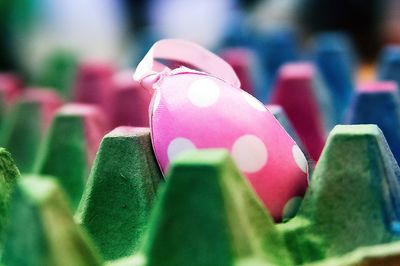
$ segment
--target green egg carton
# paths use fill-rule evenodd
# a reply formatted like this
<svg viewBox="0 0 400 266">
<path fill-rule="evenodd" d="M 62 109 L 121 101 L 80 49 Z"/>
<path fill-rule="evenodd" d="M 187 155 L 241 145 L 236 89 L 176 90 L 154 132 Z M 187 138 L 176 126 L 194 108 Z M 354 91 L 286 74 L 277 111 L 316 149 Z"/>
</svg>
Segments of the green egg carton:
<svg viewBox="0 0 400 266">
<path fill-rule="evenodd" d="M 379 128 L 373 125 L 354 125 L 350 126 L 337 126 L 332 130 L 320 159 L 317 164 L 307 192 L 296 216 L 284 223 L 275 224 L 247 181 L 238 170 L 227 151 L 220 149 L 199 150 L 186 152 L 173 161 L 165 178 L 161 175 L 151 147 L 150 132 L 149 128 L 120 127 L 105 135 L 101 143 L 77 210 L 74 215 L 63 192 L 62 178 L 40 175 L 19 177 L 19 173 L 8 152 L 0 150 L 0 172 L 3 177 L 0 182 L 2 188 L 0 231 L 2 238 L 0 249 L 1 265 L 60 265 L 165 266 L 174 265 L 213 266 L 312 265 L 316 266 L 385 265 L 400 265 L 400 243 L 398 239 L 398 207 L 399 169 Z"/>
</svg>

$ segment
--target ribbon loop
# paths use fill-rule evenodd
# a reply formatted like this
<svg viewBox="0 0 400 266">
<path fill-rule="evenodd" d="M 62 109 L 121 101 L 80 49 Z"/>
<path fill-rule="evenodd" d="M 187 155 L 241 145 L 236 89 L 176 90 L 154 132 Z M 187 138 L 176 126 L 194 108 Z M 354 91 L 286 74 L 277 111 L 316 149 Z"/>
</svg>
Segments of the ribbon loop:
<svg viewBox="0 0 400 266">
<path fill-rule="evenodd" d="M 229 83 L 235 87 L 240 87 L 240 82 L 234 71 L 230 65 L 222 59 L 216 55 L 202 47 L 194 43 L 188 41 L 177 39 L 164 39 L 155 43 L 138 65 L 134 74 L 134 79 L 142 83 L 147 83 L 146 78 L 170 68 L 174 69 L 180 66 L 185 66 L 190 68 L 208 73 Z"/>
</svg>

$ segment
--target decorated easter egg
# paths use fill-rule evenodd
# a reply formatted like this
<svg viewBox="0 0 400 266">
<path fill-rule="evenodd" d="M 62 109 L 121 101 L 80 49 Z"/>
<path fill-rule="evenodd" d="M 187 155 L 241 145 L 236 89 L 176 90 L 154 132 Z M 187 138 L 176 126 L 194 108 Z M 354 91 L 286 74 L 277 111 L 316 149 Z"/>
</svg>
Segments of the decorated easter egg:
<svg viewBox="0 0 400 266">
<path fill-rule="evenodd" d="M 301 150 L 264 105 L 248 93 L 240 89 L 240 83 L 230 66 L 217 56 L 198 46 L 184 41 L 174 40 L 164 40 L 155 44 L 143 61 L 139 64 L 134 78 L 141 81 L 144 86 L 155 90 L 149 112 L 152 141 L 154 151 L 162 172 L 166 172 L 171 161 L 184 151 L 193 149 L 224 148 L 229 151 L 237 166 L 247 178 L 259 197 L 276 220 L 280 220 L 286 204 L 293 198 L 304 195 L 307 185 L 307 162 Z M 160 58 L 164 64 L 169 60 L 179 63 L 184 66 L 173 69 L 168 68 L 166 63 L 162 68 Z M 171 56 L 174 52 L 168 53 L 166 46 L 182 52 Z"/>
</svg>

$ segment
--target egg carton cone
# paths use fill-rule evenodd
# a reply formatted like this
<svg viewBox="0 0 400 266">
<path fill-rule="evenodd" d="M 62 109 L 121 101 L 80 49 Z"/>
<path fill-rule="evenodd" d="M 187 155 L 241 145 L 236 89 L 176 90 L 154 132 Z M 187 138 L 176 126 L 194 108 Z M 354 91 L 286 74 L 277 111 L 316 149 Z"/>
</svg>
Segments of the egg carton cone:
<svg viewBox="0 0 400 266">
<path fill-rule="evenodd" d="M 105 260 L 112 260 L 131 255 L 139 249 L 144 234 L 147 230 L 150 211 L 156 198 L 156 192 L 160 183 L 164 181 L 151 148 L 150 132 L 149 128 L 119 127 L 104 136 L 91 172 L 76 216 L 77 221 L 86 228 L 89 234 L 97 245 Z"/>
<path fill-rule="evenodd" d="M 261 55 L 263 59 L 263 63 L 265 67 L 265 71 L 272 77 L 272 84 L 274 82 L 282 65 L 283 65 L 289 62 L 294 62 L 300 60 L 301 58 L 299 46 L 299 38 L 298 34 L 295 29 L 288 27 L 277 30 L 271 29 L 266 31 L 260 36 L 261 50 Z"/>
<path fill-rule="evenodd" d="M 26 89 L 18 99 L 11 109 L 9 114 L 5 120 L 1 131 L 0 138 L 1 146 L 7 148 L 12 154 L 21 172 L 25 173 L 29 173 L 33 171 L 34 163 L 40 144 L 47 129 L 56 110 L 62 103 L 57 93 L 51 90 L 45 89 Z"/>
<path fill-rule="evenodd" d="M 83 192 L 87 179 L 90 170 L 102 137 L 106 130 L 104 116 L 96 106 L 87 104 L 66 104 L 58 110 L 54 118 L 47 134 L 40 148 L 35 165 L 34 173 L 41 175 L 51 175 L 58 179 L 59 183 L 64 190 L 74 211 L 77 208 Z"/>
<path fill-rule="evenodd" d="M 388 243 L 397 240 L 397 228 L 400 204 L 399 197 L 399 168 L 390 150 L 382 133 L 376 125 L 351 125 L 347 126 L 336 126 L 332 131 L 320 159 L 317 164 L 310 184 L 296 217 L 286 223 L 279 225 L 297 265 L 334 256 L 340 256 L 352 251 L 359 247 Z"/>
<path fill-rule="evenodd" d="M 112 94 L 113 86 L 112 78 L 115 71 L 113 65 L 106 62 L 90 60 L 80 62 L 78 66 L 73 89 L 73 101 L 76 102 L 90 104 L 94 104 L 103 109 L 103 110 L 107 116 L 107 119 L 110 119 L 109 114 L 109 110 L 110 98 Z"/>
<path fill-rule="evenodd" d="M 9 205 L 11 194 L 17 180 L 20 176 L 19 170 L 16 166 L 14 161 L 11 156 L 9 152 L 7 152 L 4 148 L 0 148 L 0 172 L 2 176 L 0 183 L 0 190 L 1 194 L 0 199 L 0 246 L 4 245 L 4 234 L 5 228 L 9 221 Z"/>
<path fill-rule="evenodd" d="M 155 206 L 150 222 L 148 234 L 145 239 L 143 253 L 146 258 L 146 265 L 234 265 L 236 261 L 245 260 L 253 257 L 268 264 L 291 264 L 291 259 L 283 239 L 275 227 L 272 219 L 252 190 L 247 182 L 241 175 L 227 152 L 223 150 L 205 150 L 201 151 L 190 151 L 182 155 L 174 163 L 169 172 L 166 185 L 161 188 L 160 197 Z M 174 255 L 171 257 L 171 249 Z M 166 249 L 167 245 L 170 249 Z"/>
<path fill-rule="evenodd" d="M 85 233 L 75 223 L 67 203 L 62 192 L 55 179 L 43 176 L 22 176 L 16 183 L 10 199 L 9 222 L 5 229 L 5 240 L 2 248 L 1 265 L 30 265 L 34 266 L 67 265 L 102 265 L 102 261 L 99 254 Z"/>
<path fill-rule="evenodd" d="M 249 49 L 239 48 L 227 48 L 219 52 L 222 59 L 223 59 L 232 67 L 239 79 L 241 83 L 241 88 L 253 96 L 257 96 L 253 76 L 253 72 L 252 74 L 253 69 L 251 69 L 254 65 L 252 61 L 254 56 L 253 52 Z"/>
<path fill-rule="evenodd" d="M 3 99 L 2 100 L 7 107 L 12 104 L 15 99 L 21 92 L 22 86 L 23 88 L 23 83 L 20 77 L 17 75 L 13 73 L 9 72 L 0 72 L 0 91 L 2 94 Z"/>
<path fill-rule="evenodd" d="M 377 77 L 380 80 L 390 80 L 396 82 L 399 87 L 400 85 L 400 46 L 398 45 L 389 45 L 382 50 L 379 61 Z"/>
<path fill-rule="evenodd" d="M 400 159 L 400 95 L 396 83 L 387 81 L 373 81 L 363 84 L 361 84 L 355 94 L 349 109 L 345 122 L 349 124 L 376 124 L 382 131 L 398 163 Z"/>
<path fill-rule="evenodd" d="M 332 32 L 325 32 L 317 36 L 314 41 L 314 47 L 312 57 L 320 72 L 326 84 L 333 102 L 334 112 L 335 117 L 334 119 L 336 123 L 341 123 L 349 104 L 354 90 L 351 54 L 351 49 L 348 44 L 348 39 L 343 34 Z"/>
<path fill-rule="evenodd" d="M 317 161 L 324 145 L 326 138 L 326 132 L 330 131 L 334 124 L 334 117 L 332 101 L 330 94 L 327 88 L 314 65 L 309 62 L 299 62 L 297 63 L 289 63 L 284 65 L 280 68 L 275 86 L 272 92 L 271 103 L 282 106 L 289 119 L 296 130 L 313 160 Z"/>
<path fill-rule="evenodd" d="M 73 92 L 73 88 L 76 74 L 78 66 L 78 58 L 73 52 L 66 50 L 61 49 L 53 52 L 48 55 L 40 67 L 33 82 L 39 86 L 43 86 L 52 88 L 59 92 L 60 95 L 66 100 L 71 100 Z"/>
<path fill-rule="evenodd" d="M 109 103 L 109 110 L 112 129 L 121 126 L 149 127 L 149 113 L 148 115 L 149 106 L 152 96 L 151 92 L 142 88 L 139 82 L 132 79 L 132 70 L 123 70 L 113 75 L 113 87 L 110 98 L 108 99 Z"/>
</svg>

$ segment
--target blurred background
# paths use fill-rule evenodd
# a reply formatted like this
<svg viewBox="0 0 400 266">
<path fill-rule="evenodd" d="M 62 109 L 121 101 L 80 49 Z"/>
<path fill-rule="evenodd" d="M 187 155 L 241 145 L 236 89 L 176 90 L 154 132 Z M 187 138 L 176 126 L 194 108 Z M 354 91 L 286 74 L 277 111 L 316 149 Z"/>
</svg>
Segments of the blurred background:
<svg viewBox="0 0 400 266">
<path fill-rule="evenodd" d="M 268 37 L 277 32 L 281 35 L 275 42 L 294 42 L 293 49 L 300 49 L 284 56 L 289 60 L 298 57 L 302 59 L 307 58 L 307 50 L 313 37 L 319 33 L 329 31 L 341 32 L 348 39 L 358 63 L 365 64 L 375 62 L 381 48 L 387 43 L 400 43 L 400 0 L 370 0 L 366 1 L 354 0 L 221 0 L 217 1 L 209 0 L 196 1 L 192 0 L 56 0 L 0 0 L 0 70 L 5 71 L 17 71 L 28 82 L 37 82 L 45 64 L 57 53 L 74 56 L 80 60 L 90 59 L 106 61 L 121 67 L 134 67 L 155 40 L 168 37 L 177 37 L 192 40 L 214 51 L 231 46 L 246 46 L 262 57 L 261 64 L 267 64 L 269 46 Z M 270 76 L 274 73 L 264 73 Z"/>
</svg>

